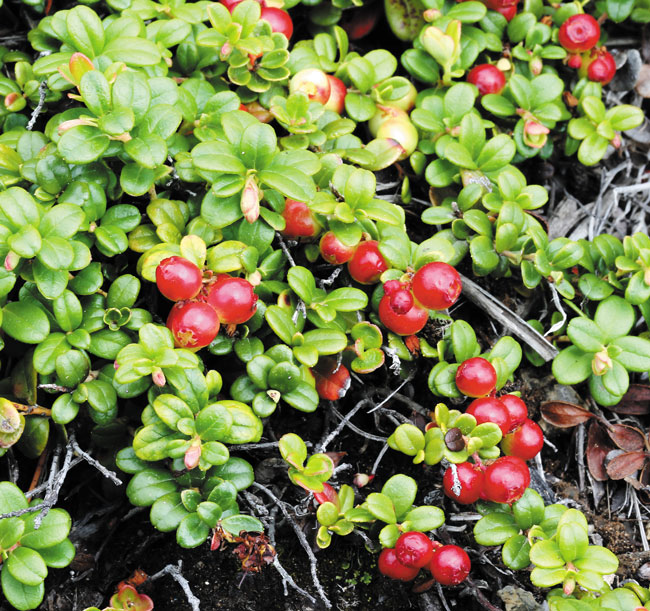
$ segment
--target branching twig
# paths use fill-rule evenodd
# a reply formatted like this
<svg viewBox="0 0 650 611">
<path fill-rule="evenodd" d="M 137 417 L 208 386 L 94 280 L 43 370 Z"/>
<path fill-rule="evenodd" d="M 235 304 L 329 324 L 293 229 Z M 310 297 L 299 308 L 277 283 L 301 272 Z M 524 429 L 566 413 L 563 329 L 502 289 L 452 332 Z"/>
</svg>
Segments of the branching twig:
<svg viewBox="0 0 650 611">
<path fill-rule="evenodd" d="M 182 561 L 178 560 L 178 565 L 168 565 L 155 574 L 149 577 L 149 581 L 153 581 L 163 576 L 168 574 L 180 585 L 193 611 L 200 611 L 200 601 L 193 593 L 189 583 L 185 577 L 181 574 L 182 565 Z"/>
<path fill-rule="evenodd" d="M 109 470 L 102 465 L 98 461 L 82 450 L 74 439 L 71 439 L 71 445 L 77 455 L 78 455 L 95 468 L 103 475 L 114 483 L 119 486 L 123 483 L 117 476 L 115 472 Z"/>
<path fill-rule="evenodd" d="M 368 404 L 372 404 L 371 399 L 363 399 L 357 403 L 357 404 L 341 421 L 334 431 L 331 432 L 328 436 L 316 449 L 317 452 L 325 452 L 327 447 L 340 433 L 352 417 L 363 407 Z"/>
<path fill-rule="evenodd" d="M 389 392 L 385 398 L 376 406 L 368 413 L 371 413 L 381 407 L 385 404 L 394 396 L 409 382 L 414 378 L 415 372 L 411 372 L 406 379 L 401 382 L 397 388 Z"/>
<path fill-rule="evenodd" d="M 558 353 L 557 349 L 519 316 L 469 278 L 461 275 L 462 283 L 462 291 L 465 296 L 495 319 L 502 324 L 539 354 L 546 361 L 551 361 Z"/>
<path fill-rule="evenodd" d="M 264 492 L 278 506 L 285 517 L 292 527 L 301 545 L 307 554 L 310 561 L 311 569 L 312 579 L 320 598 L 328 609 L 332 609 L 332 605 L 328 598 L 318 577 L 317 570 L 317 560 L 302 530 L 291 516 L 284 504 L 271 490 L 256 482 L 251 485 L 257 489 Z"/>
<path fill-rule="evenodd" d="M 47 83 L 44 79 L 39 86 L 39 100 L 37 105 L 33 111 L 29 121 L 26 127 L 28 131 L 32 130 L 35 124 L 38 117 L 42 111 L 45 100 L 47 93 Z"/>
</svg>

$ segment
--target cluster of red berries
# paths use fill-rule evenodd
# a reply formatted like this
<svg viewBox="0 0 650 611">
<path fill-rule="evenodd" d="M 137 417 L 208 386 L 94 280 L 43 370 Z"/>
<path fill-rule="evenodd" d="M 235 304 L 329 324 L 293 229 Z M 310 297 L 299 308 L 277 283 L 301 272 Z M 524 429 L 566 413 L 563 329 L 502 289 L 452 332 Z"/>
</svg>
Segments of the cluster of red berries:
<svg viewBox="0 0 650 611">
<path fill-rule="evenodd" d="M 391 331 L 399 335 L 406 336 L 415 334 L 422 330 L 428 319 L 428 309 L 443 310 L 448 308 L 456 302 L 462 289 L 461 277 L 452 266 L 442 262 L 433 262 L 425 265 L 416 272 L 405 281 L 395 280 L 389 280 L 383 286 L 384 294 L 379 304 L 379 317 L 383 324 Z"/>
<path fill-rule="evenodd" d="M 180 256 L 172 256 L 161 261 L 156 270 L 156 283 L 159 290 L 165 297 L 176 302 L 170 312 L 166 323 L 171 332 L 178 347 L 197 350 L 210 344 L 217 335 L 221 324 L 230 325 L 242 324 L 250 319 L 256 311 L 257 299 L 252 286 L 247 280 L 225 274 L 212 275 L 204 284 L 204 274 L 196 264 Z"/>
<path fill-rule="evenodd" d="M 579 70 L 579 75 L 595 82 L 599 82 L 605 85 L 613 79 L 616 69 L 614 58 L 604 47 L 597 47 L 601 32 L 599 23 L 592 15 L 580 13 L 570 17 L 561 25 L 558 35 L 558 39 L 563 48 L 569 52 L 567 62 L 568 66 Z"/>
<path fill-rule="evenodd" d="M 488 465 L 466 462 L 448 467 L 443 476 L 443 488 L 446 495 L 453 500 L 460 504 L 471 504 L 476 502 L 480 499 L 500 503 L 510 504 L 520 499 L 530 482 L 530 471 L 525 461 L 516 456 L 503 456 Z"/>
<path fill-rule="evenodd" d="M 261 19 L 267 21 L 271 26 L 272 31 L 282 33 L 290 40 L 293 33 L 293 22 L 288 12 L 279 8 L 267 6 L 265 0 L 260 0 L 261 8 Z M 235 7 L 244 0 L 219 0 L 231 13 Z"/>
<path fill-rule="evenodd" d="M 398 538 L 394 548 L 384 548 L 380 554 L 378 562 L 378 566 L 381 573 L 393 579 L 404 581 L 412 581 L 422 568 L 427 568 L 435 580 L 442 585 L 457 585 L 465 580 L 471 570 L 471 562 L 466 552 L 460 547 L 453 545 L 443 545 L 428 538 L 424 533 L 413 531 L 404 533 Z"/>
</svg>

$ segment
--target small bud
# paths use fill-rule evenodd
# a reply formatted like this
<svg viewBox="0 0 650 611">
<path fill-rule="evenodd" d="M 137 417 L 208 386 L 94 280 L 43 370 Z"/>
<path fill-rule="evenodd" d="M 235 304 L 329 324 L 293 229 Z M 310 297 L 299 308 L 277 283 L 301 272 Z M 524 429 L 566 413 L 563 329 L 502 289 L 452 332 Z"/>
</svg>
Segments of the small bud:
<svg viewBox="0 0 650 611">
<path fill-rule="evenodd" d="M 442 14 L 440 10 L 436 9 L 428 9 L 423 12 L 423 17 L 425 21 L 430 23 L 442 16 Z"/>
<path fill-rule="evenodd" d="M 269 389 L 266 394 L 268 395 L 270 399 L 276 403 L 278 403 L 281 397 L 281 393 L 277 390 Z"/>
<path fill-rule="evenodd" d="M 226 42 L 221 48 L 219 51 L 221 61 L 226 61 L 232 52 L 233 48 L 230 42 Z"/>
<path fill-rule="evenodd" d="M 529 63 L 530 68 L 531 72 L 535 77 L 541 74 L 543 68 L 543 64 L 542 60 L 538 57 L 534 57 Z"/>
<path fill-rule="evenodd" d="M 603 375 L 612 368 L 613 364 L 611 359 L 605 348 L 599 352 L 595 354 L 591 364 L 594 375 L 599 376 Z"/>
<path fill-rule="evenodd" d="M 503 57 L 499 59 L 495 65 L 501 72 L 507 72 L 511 70 L 512 66 L 512 64 L 509 59 Z"/>
<path fill-rule="evenodd" d="M 16 268 L 20 261 L 20 256 L 16 253 L 12 251 L 9 251 L 6 256 L 4 262 L 4 266 L 6 271 L 12 271 Z"/>
<path fill-rule="evenodd" d="M 524 123 L 524 135 L 523 140 L 526 145 L 532 148 L 542 148 L 546 143 L 550 129 L 535 120 L 526 120 Z"/>
<path fill-rule="evenodd" d="M 241 210 L 246 220 L 250 223 L 255 222 L 259 216 L 261 193 L 255 177 L 251 175 L 247 179 L 240 199 Z"/>
<path fill-rule="evenodd" d="M 621 141 L 620 134 L 616 133 L 614 137 L 611 141 L 612 146 L 617 149 L 621 147 L 622 142 Z"/>
<path fill-rule="evenodd" d="M 261 282 L 262 281 L 262 277 L 261 273 L 257 270 L 251 274 L 247 275 L 246 279 L 253 287 L 258 286 Z"/>
<path fill-rule="evenodd" d="M 354 485 L 360 488 L 364 487 L 370 483 L 374 479 L 375 475 L 371 474 L 357 473 L 354 477 L 353 481 Z"/>
<path fill-rule="evenodd" d="M 199 463 L 201 455 L 201 447 L 199 441 L 199 445 L 191 445 L 189 449 L 185 453 L 184 458 L 184 462 L 186 469 L 190 470 L 196 467 Z"/>
<path fill-rule="evenodd" d="M 574 578 L 566 578 L 563 584 L 563 591 L 566 596 L 571 596 L 575 588 L 576 583 Z"/>
<path fill-rule="evenodd" d="M 166 384 L 166 379 L 164 374 L 161 368 L 155 366 L 152 373 L 152 378 L 153 382 L 156 386 L 161 387 Z"/>
<path fill-rule="evenodd" d="M 81 79 L 85 73 L 95 69 L 92 60 L 82 53 L 77 52 L 72 54 L 68 65 L 70 73 L 73 79 L 74 84 L 79 85 Z"/>
</svg>

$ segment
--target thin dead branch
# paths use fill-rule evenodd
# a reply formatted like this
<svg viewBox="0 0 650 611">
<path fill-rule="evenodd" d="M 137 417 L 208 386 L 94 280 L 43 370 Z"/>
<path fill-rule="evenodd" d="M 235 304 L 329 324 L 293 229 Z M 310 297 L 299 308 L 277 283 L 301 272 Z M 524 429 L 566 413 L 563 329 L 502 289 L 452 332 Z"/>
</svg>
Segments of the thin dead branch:
<svg viewBox="0 0 650 611">
<path fill-rule="evenodd" d="M 201 601 L 193 594 L 189 582 L 183 575 L 181 571 L 182 567 L 182 562 L 180 559 L 177 565 L 168 565 L 155 574 L 149 577 L 149 581 L 154 581 L 165 575 L 170 575 L 181 587 L 193 611 L 200 611 L 200 605 Z"/>
</svg>

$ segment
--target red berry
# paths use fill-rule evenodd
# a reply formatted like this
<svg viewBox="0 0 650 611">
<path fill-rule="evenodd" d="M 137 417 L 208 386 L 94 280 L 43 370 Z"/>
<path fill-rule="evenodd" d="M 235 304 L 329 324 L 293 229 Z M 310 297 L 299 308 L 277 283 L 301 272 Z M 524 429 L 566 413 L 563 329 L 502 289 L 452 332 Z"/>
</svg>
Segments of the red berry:
<svg viewBox="0 0 650 611">
<path fill-rule="evenodd" d="M 393 548 L 384 548 L 380 554 L 378 561 L 378 567 L 380 572 L 384 575 L 393 579 L 404 581 L 411 581 L 417 576 L 419 569 L 405 566 L 399 561 Z"/>
<path fill-rule="evenodd" d="M 368 5 L 360 7 L 352 7 L 353 10 L 347 10 L 343 12 L 343 16 L 340 25 L 346 32 L 350 40 L 358 40 L 366 36 L 375 28 L 380 16 L 380 11 L 377 11 L 375 7 Z"/>
<path fill-rule="evenodd" d="M 353 256 L 356 249 L 356 245 L 350 247 L 343 244 L 332 231 L 327 231 L 322 237 L 319 244 L 321 257 L 331 264 L 342 264 L 348 262 Z"/>
<path fill-rule="evenodd" d="M 490 422 L 498 425 L 504 436 L 508 433 L 511 427 L 511 423 L 509 413 L 507 409 L 499 399 L 491 397 L 484 397 L 473 400 L 465 412 L 474 416 L 478 424 Z"/>
<path fill-rule="evenodd" d="M 587 74 L 588 79 L 595 82 L 599 82 L 604 85 L 608 84 L 614 77 L 616 73 L 616 65 L 613 56 L 607 51 L 601 51 L 596 58 L 588 65 Z"/>
<path fill-rule="evenodd" d="M 212 307 L 206 303 L 197 301 L 184 301 L 175 304 L 171 310 L 166 323 L 173 335 L 175 343 L 179 348 L 198 349 L 208 345 L 213 341 L 219 331 L 220 323 L 218 315 Z"/>
<path fill-rule="evenodd" d="M 498 398 L 506 408 L 509 414 L 510 420 L 510 432 L 521 425 L 528 417 L 528 412 L 527 407 L 523 400 L 516 395 L 507 394 Z"/>
<path fill-rule="evenodd" d="M 460 491 L 458 496 L 454 490 L 454 479 L 452 467 L 448 467 L 443 476 L 443 486 L 445 494 L 450 498 L 460 504 L 470 504 L 476 502 L 480 497 L 484 484 L 484 473 L 480 466 L 465 462 L 460 464 L 456 465 L 457 478 L 460 485 Z"/>
<path fill-rule="evenodd" d="M 574 55 L 569 55 L 567 62 L 567 66 L 574 69 L 578 69 L 581 68 L 582 64 L 582 59 L 581 55 L 577 54 L 572 54 Z"/>
<path fill-rule="evenodd" d="M 506 83 L 505 76 L 496 66 L 489 64 L 481 64 L 476 66 L 468 73 L 467 80 L 469 83 L 473 84 L 478 88 L 480 97 L 486 94 L 500 94 L 505 87 Z"/>
<path fill-rule="evenodd" d="M 341 398 L 346 394 L 351 382 L 350 374 L 347 368 L 333 360 L 331 365 L 324 368 L 315 368 L 311 370 L 316 380 L 316 390 L 320 398 L 333 401 Z"/>
<path fill-rule="evenodd" d="M 442 585 L 457 585 L 464 581 L 469 574 L 471 567 L 471 563 L 468 555 L 463 549 L 455 545 L 444 545 L 435 549 L 429 568 L 435 580 Z"/>
<path fill-rule="evenodd" d="M 599 24 L 595 18 L 588 14 L 576 14 L 568 18 L 561 26 L 558 33 L 558 39 L 560 43 L 567 51 L 575 53 L 588 51 L 594 47 L 598 42 L 601 33 Z"/>
<path fill-rule="evenodd" d="M 413 277 L 412 284 L 413 293 L 418 302 L 429 309 L 438 310 L 445 310 L 455 303 L 461 293 L 462 285 L 460 276 L 456 270 L 447 263 L 439 262 L 433 262 L 425 265 L 417 271 Z"/>
<path fill-rule="evenodd" d="M 285 223 L 285 229 L 281 232 L 284 236 L 293 238 L 302 237 L 312 237 L 318 234 L 320 230 L 320 226 L 307 204 L 302 202 L 287 198 L 285 202 L 285 207 L 282 213 Z"/>
<path fill-rule="evenodd" d="M 428 319 L 428 310 L 420 308 L 415 305 L 405 314 L 399 314 L 390 306 L 390 300 L 393 295 L 384 295 L 381 300 L 379 306 L 379 318 L 386 328 L 396 334 L 404 336 L 416 334 L 424 328 Z"/>
<path fill-rule="evenodd" d="M 293 23 L 289 13 L 279 8 L 263 6 L 261 12 L 261 19 L 267 21 L 271 26 L 272 31 L 281 33 L 285 35 L 287 39 L 290 39 L 293 33 Z"/>
<path fill-rule="evenodd" d="M 404 289 L 400 289 L 393 292 L 389 297 L 389 303 L 392 310 L 399 315 L 403 315 L 408 313 L 414 305 L 414 301 L 411 291 Z"/>
<path fill-rule="evenodd" d="M 381 274 L 389 268 L 378 247 L 378 242 L 374 240 L 369 240 L 360 243 L 357 248 L 353 256 L 348 263 L 348 270 L 353 279 L 362 284 L 373 284 L 378 281 Z"/>
<path fill-rule="evenodd" d="M 402 564 L 407 567 L 419 569 L 427 565 L 430 561 L 434 552 L 434 548 L 431 540 L 422 532 L 413 531 L 403 533 L 398 539 L 395 545 L 395 551 L 398 561 Z"/>
<path fill-rule="evenodd" d="M 173 301 L 187 300 L 196 297 L 202 286 L 202 280 L 203 276 L 201 270 L 192 262 L 180 256 L 173 256 L 162 260 L 156 269 L 156 283 L 159 290 L 165 297 Z"/>
<path fill-rule="evenodd" d="M 518 0 L 484 0 L 487 7 L 498 12 L 504 16 L 507 21 L 511 21 L 515 15 L 517 10 L 517 6 Z"/>
<path fill-rule="evenodd" d="M 347 89 L 343 81 L 332 75 L 327 75 L 330 85 L 330 95 L 324 106 L 327 110 L 331 110 L 339 114 L 343 113 L 345 105 L 345 98 L 347 94 Z"/>
<path fill-rule="evenodd" d="M 247 321 L 254 315 L 257 305 L 257 296 L 254 292 L 252 285 L 245 279 L 222 274 L 217 279 L 208 289 L 206 299 L 207 303 L 215 309 L 222 324 L 241 324 Z"/>
<path fill-rule="evenodd" d="M 459 391 L 467 396 L 476 398 L 485 396 L 489 394 L 495 389 L 497 378 L 496 371 L 489 361 L 480 357 L 474 357 L 463 362 L 458 369 L 456 375 L 456 385 Z"/>
<path fill-rule="evenodd" d="M 486 468 L 485 475 L 484 494 L 487 499 L 494 502 L 511 504 L 520 498 L 530 483 L 530 471 L 524 460 L 515 456 L 505 456 L 498 459 Z"/>
<path fill-rule="evenodd" d="M 383 286 L 384 294 L 389 296 L 403 288 L 401 282 L 397 280 L 390 280 L 385 282 Z"/>
<path fill-rule="evenodd" d="M 504 454 L 518 457 L 524 460 L 529 460 L 535 457 L 542 449 L 544 442 L 544 435 L 539 425 L 530 419 L 526 419 L 518 428 L 504 437 L 501 443 L 501 448 Z"/>
</svg>

